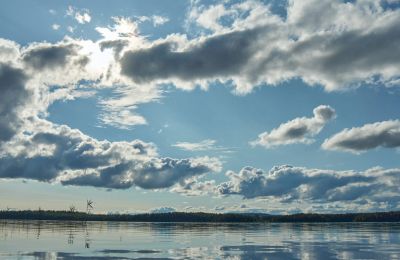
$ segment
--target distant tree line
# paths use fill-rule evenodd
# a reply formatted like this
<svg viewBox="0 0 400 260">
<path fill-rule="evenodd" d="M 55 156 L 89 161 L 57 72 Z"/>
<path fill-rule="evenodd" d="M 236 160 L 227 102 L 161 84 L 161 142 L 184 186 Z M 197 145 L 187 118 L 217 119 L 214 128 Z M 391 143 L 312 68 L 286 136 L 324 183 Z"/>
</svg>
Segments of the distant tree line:
<svg viewBox="0 0 400 260">
<path fill-rule="evenodd" d="M 194 213 L 184 212 L 160 213 L 136 214 L 137 215 L 128 214 L 91 214 L 83 212 L 71 211 L 32 210 L 14 211 L 8 210 L 6 211 L 0 211 L 0 219 L 31 220 L 48 220 L 83 221 L 114 221 L 137 222 L 400 222 L 400 211 L 392 212 L 358 213 L 334 214 L 304 214 L 282 215 L 254 214 L 224 213 L 218 214 L 214 213 L 192 212 Z"/>
</svg>

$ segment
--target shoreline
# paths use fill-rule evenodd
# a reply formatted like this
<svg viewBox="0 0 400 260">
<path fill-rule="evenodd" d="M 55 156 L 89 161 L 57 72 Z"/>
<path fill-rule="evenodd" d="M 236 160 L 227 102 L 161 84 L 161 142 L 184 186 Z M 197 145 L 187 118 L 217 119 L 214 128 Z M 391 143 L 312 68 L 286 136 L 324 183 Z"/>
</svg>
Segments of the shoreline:
<svg viewBox="0 0 400 260">
<path fill-rule="evenodd" d="M 25 210 L 17 211 L 0 211 L 0 220 L 50 220 L 73 221 L 106 221 L 129 222 L 147 222 L 186 223 L 333 223 L 356 222 L 400 222 L 400 211 L 361 213 L 322 214 L 314 213 L 306 213 L 286 215 L 273 215 L 258 213 L 215 213 L 193 212 L 152 213 L 130 214 L 88 214 L 84 212 L 57 211 L 47 210 Z"/>
</svg>

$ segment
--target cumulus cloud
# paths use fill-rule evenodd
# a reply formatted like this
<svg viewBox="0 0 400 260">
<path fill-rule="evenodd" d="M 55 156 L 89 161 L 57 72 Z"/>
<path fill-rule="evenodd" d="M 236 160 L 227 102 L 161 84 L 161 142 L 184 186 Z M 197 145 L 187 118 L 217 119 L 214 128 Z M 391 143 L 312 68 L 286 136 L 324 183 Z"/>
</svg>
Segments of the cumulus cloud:
<svg viewBox="0 0 400 260">
<path fill-rule="evenodd" d="M 206 85 L 211 81 L 231 82 L 237 93 L 248 93 L 256 86 L 264 83 L 275 84 L 295 78 L 300 78 L 309 85 L 321 85 L 328 91 L 339 90 L 357 86 L 361 83 L 391 85 L 399 76 L 398 72 L 400 49 L 396 43 L 400 36 L 400 31 L 397 22 L 400 16 L 400 10 L 385 9 L 382 2 L 368 2 L 318 1 L 314 0 L 302 1 L 293 0 L 288 2 L 286 19 L 271 12 L 270 7 L 259 2 L 252 1 L 236 4 L 221 4 L 207 8 L 193 7 L 188 18 L 202 27 L 213 30 L 211 34 L 184 42 L 168 38 L 155 42 L 148 47 L 127 51 L 120 62 L 122 74 L 130 78 L 135 82 L 171 82 L 178 86 L 193 83 L 200 85 Z M 231 22 L 221 22 L 229 19 Z"/>
<path fill-rule="evenodd" d="M 13 42 L 4 40 L 0 41 L 0 65 L 0 179 L 30 179 L 45 182 L 116 189 L 126 189 L 132 187 L 140 187 L 146 189 L 164 189 L 183 184 L 188 179 L 221 169 L 221 162 L 215 158 L 206 157 L 179 159 L 160 157 L 157 153 L 155 145 L 138 140 L 127 142 L 118 142 L 100 141 L 67 126 L 54 124 L 45 119 L 48 106 L 56 100 L 63 100 L 90 95 L 92 91 L 80 92 L 80 81 L 93 82 L 94 89 L 114 83 L 114 79 L 108 79 L 106 74 L 115 57 L 111 51 L 102 50 L 99 42 L 77 40 L 66 37 L 63 41 L 56 43 L 34 43 L 22 48 Z M 136 107 L 131 102 L 141 103 L 146 102 L 159 95 L 156 87 L 154 94 L 144 89 L 140 89 L 136 86 L 128 86 L 119 88 L 116 92 L 122 96 L 100 101 L 106 106 L 123 108 L 130 112 Z M 123 81 L 119 81 L 120 85 L 125 85 Z M 135 96 L 135 87 L 139 94 Z M 129 113 L 125 118 L 129 118 Z"/>
<path fill-rule="evenodd" d="M 399 48 L 395 41 L 400 35 L 397 23 L 400 14 L 400 10 L 385 8 L 382 2 L 367 2 L 363 1 L 345 2 L 337 0 L 328 2 L 312 0 L 304 1 L 291 0 L 286 7 L 287 17 L 283 17 L 271 11 L 271 6 L 258 1 L 248 1 L 237 3 L 225 2 L 204 7 L 193 1 L 187 17 L 188 23 L 207 30 L 198 35 L 182 34 L 171 34 L 159 39 L 150 39 L 140 33 L 139 24 L 145 21 L 161 24 L 167 19 L 156 16 L 130 18 L 113 16 L 113 25 L 95 28 L 101 35 L 101 39 L 95 42 L 87 40 L 67 38 L 58 43 L 29 44 L 24 48 L 16 48 L 21 54 L 1 50 L 6 46 L 5 41 L 0 41 L 0 55 L 18 56 L 14 60 L 22 59 L 29 70 L 48 70 L 47 73 L 37 73 L 38 84 L 65 86 L 90 81 L 93 85 L 112 88 L 116 95 L 101 100 L 103 112 L 99 115 L 101 122 L 115 127 L 126 128 L 147 123 L 146 119 L 135 111 L 138 105 L 159 100 L 162 96 L 164 84 L 172 84 L 179 88 L 189 90 L 199 86 L 206 90 L 215 81 L 232 86 L 235 93 L 245 94 L 264 83 L 275 84 L 298 77 L 310 85 L 321 85 L 328 91 L 344 89 L 365 83 L 392 86 L 398 85 Z M 70 5 L 66 14 L 83 22 L 89 22 L 89 10 L 78 10 Z M 72 91 L 62 90 L 63 96 L 71 98 Z M 145 97 L 138 99 L 128 102 L 134 96 Z M 55 71 L 70 71 L 67 75 Z"/>
<path fill-rule="evenodd" d="M 400 201 L 398 196 L 400 180 L 400 169 L 394 169 L 372 168 L 363 172 L 349 171 L 340 171 L 304 168 L 284 165 L 274 167 L 268 172 L 251 167 L 245 167 L 239 172 L 228 171 L 227 174 L 230 180 L 219 185 L 218 192 L 223 195 L 239 195 L 247 199 L 262 197 L 267 198 L 274 199 L 282 203 L 287 203 L 297 201 L 317 203 L 357 203 L 361 204 L 370 203 L 376 203 L 386 199 L 396 206 Z"/>
<path fill-rule="evenodd" d="M 153 145 L 138 140 L 130 142 L 117 142 L 99 141 L 69 127 L 52 124 L 44 119 L 49 105 L 56 100 L 64 100 L 84 96 L 79 90 L 82 82 L 95 90 L 103 87 L 111 88 L 113 96 L 99 100 L 104 110 L 101 116 L 102 123 L 124 128 L 134 125 L 146 123 L 146 119 L 134 111 L 138 105 L 159 100 L 163 94 L 162 85 L 170 82 L 179 88 L 191 89 L 197 85 L 207 87 L 210 82 L 217 81 L 232 85 L 237 93 L 247 93 L 261 83 L 274 84 L 294 78 L 299 78 L 311 85 L 321 85 L 327 90 L 338 90 L 364 82 L 371 83 L 378 82 L 392 87 L 398 79 L 400 30 L 398 24 L 400 10 L 385 9 L 381 2 L 359 1 L 348 2 L 336 1 L 293 1 L 288 3 L 286 19 L 272 13 L 269 6 L 255 1 L 248 1 L 236 4 L 224 3 L 211 8 L 199 8 L 192 17 L 198 25 L 212 31 L 193 37 L 183 34 L 173 34 L 160 39 L 152 40 L 140 34 L 137 21 L 122 17 L 114 18 L 114 26 L 95 28 L 102 35 L 99 41 L 66 38 L 56 43 L 31 43 L 22 48 L 16 42 L 0 39 L 0 146 L 0 177 L 5 178 L 20 178 L 51 182 L 59 182 L 66 185 L 83 185 L 123 189 L 135 186 L 149 189 L 170 188 L 185 192 L 212 190 L 212 182 L 202 182 L 198 179 L 207 172 L 220 170 L 221 164 L 217 159 L 205 157 L 200 158 L 178 159 L 157 156 Z M 310 142 L 334 113 L 327 108 L 314 111 L 314 118 L 299 118 L 282 125 L 266 143 L 274 145 L 290 142 Z M 89 11 L 69 7 L 67 14 L 81 23 L 91 22 Z M 386 139 L 380 146 L 390 146 Z M 162 19 L 154 19 L 154 23 L 160 24 Z M 227 191 L 235 191 L 226 183 Z M 389 131 L 390 141 L 395 136 Z"/>
<path fill-rule="evenodd" d="M 354 127 L 349 129 L 345 129 L 329 138 L 325 140 L 322 145 L 323 149 L 330 150 L 347 151 L 345 152 L 359 153 L 379 147 L 392 148 L 400 147 L 400 120 L 389 120 L 365 125 L 361 127 Z"/>
<path fill-rule="evenodd" d="M 101 35 L 101 40 L 95 41 L 67 38 L 58 43 L 29 44 L 24 48 L 11 46 L 16 44 L 0 40 L 0 58 L 16 61 L 21 59 L 30 70 L 36 69 L 37 84 L 65 86 L 90 81 L 93 85 L 114 88 L 116 95 L 109 99 L 102 99 L 103 111 L 99 118 L 103 124 L 124 128 L 147 123 L 145 118 L 136 112 L 137 106 L 144 103 L 156 101 L 161 97 L 163 85 L 171 83 L 179 88 L 190 90 L 197 86 L 207 89 L 210 84 L 216 81 L 233 86 L 234 93 L 245 94 L 264 83 L 275 84 L 298 77 L 310 85 L 322 85 L 327 91 L 344 89 L 357 86 L 363 82 L 371 84 L 377 83 L 389 86 L 398 86 L 399 47 L 396 43 L 400 35 L 397 23 L 400 14 L 400 10 L 385 8 L 383 2 L 368 2 L 362 1 L 344 2 L 337 0 L 328 2 L 312 0 L 303 1 L 291 0 L 286 7 L 287 17 L 283 17 L 271 11 L 271 6 L 258 1 L 248 1 L 237 3 L 225 2 L 205 7 L 193 1 L 187 17 L 187 23 L 208 30 L 197 35 L 175 33 L 153 41 L 140 33 L 139 26 L 140 22 L 148 21 L 158 25 L 166 21 L 165 17 L 154 16 L 130 18 L 113 16 L 113 25 L 95 28 Z M 82 10 L 69 6 L 66 14 L 82 22 L 89 22 L 89 10 Z M 63 90 L 51 96 L 60 95 L 71 98 L 72 91 Z M 135 98 L 128 104 L 127 100 L 138 95 L 144 98 L 142 102 Z M 56 71 L 69 71 L 68 75 L 56 72 Z M 23 53 L 8 52 L 15 49 Z M 38 73 L 41 69 L 49 71 Z"/>
<path fill-rule="evenodd" d="M 257 140 L 251 142 L 251 145 L 255 146 L 258 145 L 263 146 L 269 148 L 281 145 L 285 145 L 297 143 L 303 143 L 308 144 L 314 142 L 312 138 L 320 132 L 326 124 L 336 116 L 335 110 L 329 106 L 325 105 L 321 105 L 313 109 L 314 116 L 311 118 L 303 117 L 294 119 L 285 123 L 281 124 L 278 128 L 274 129 L 269 132 L 265 132 L 260 134 Z"/>
<path fill-rule="evenodd" d="M 86 96 L 102 88 L 110 88 L 113 94 L 99 99 L 99 104 L 102 111 L 99 115 L 100 122 L 120 128 L 129 128 L 135 125 L 146 124 L 146 119 L 136 112 L 137 106 L 141 104 L 156 101 L 162 97 L 162 92 L 159 86 L 150 84 L 145 87 L 134 84 L 121 77 L 117 63 L 121 50 L 132 44 L 139 45 L 144 39 L 135 36 L 135 24 L 128 19 L 120 18 L 114 18 L 115 23 L 113 27 L 99 29 L 105 36 L 97 41 L 77 39 L 66 37 L 59 42 L 53 43 L 40 42 L 27 44 L 24 48 L 12 41 L 0 39 L 0 62 L 5 63 L 22 69 L 29 79 L 29 88 L 35 89 L 35 95 L 42 100 L 35 100 L 37 107 L 41 106 L 40 113 L 45 115 L 48 106 L 57 100 L 67 100 Z M 87 88 L 92 89 L 87 92 Z"/>
<path fill-rule="evenodd" d="M 59 126 L 46 121 L 37 119 L 31 126 L 32 130 L 26 125 L 26 130 L 33 133 L 20 133 L 18 137 L 4 145 L 0 158 L 0 178 L 17 178 L 30 179 L 47 182 L 56 182 L 66 185 L 91 186 L 118 189 L 126 189 L 134 186 L 146 189 L 157 189 L 168 188 L 195 176 L 200 176 L 208 172 L 219 171 L 222 164 L 215 158 L 206 157 L 183 159 L 163 158 L 158 156 L 155 145 L 138 140 L 130 142 L 117 142 L 99 141 L 83 134 L 79 130 L 75 130 L 63 125 Z"/>
</svg>

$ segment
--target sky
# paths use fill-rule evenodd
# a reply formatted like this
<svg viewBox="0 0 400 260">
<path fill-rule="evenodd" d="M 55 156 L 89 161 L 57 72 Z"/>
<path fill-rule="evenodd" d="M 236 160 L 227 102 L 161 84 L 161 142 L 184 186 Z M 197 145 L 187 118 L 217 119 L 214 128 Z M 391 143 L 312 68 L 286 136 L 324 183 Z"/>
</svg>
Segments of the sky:
<svg viewBox="0 0 400 260">
<path fill-rule="evenodd" d="M 94 211 L 101 213 L 114 212 L 124 213 L 186 211 L 229 212 L 263 212 L 273 214 L 287 214 L 299 212 L 347 212 L 400 210 L 400 108 L 400 2 L 396 0 L 361 0 L 351 1 L 329 0 L 204 1 L 198 0 L 104 1 L 30 1 L 15 0 L 4 2 L 0 11 L 0 209 L 67 209 L 72 205 L 83 212 L 87 199 L 94 200 Z"/>
</svg>

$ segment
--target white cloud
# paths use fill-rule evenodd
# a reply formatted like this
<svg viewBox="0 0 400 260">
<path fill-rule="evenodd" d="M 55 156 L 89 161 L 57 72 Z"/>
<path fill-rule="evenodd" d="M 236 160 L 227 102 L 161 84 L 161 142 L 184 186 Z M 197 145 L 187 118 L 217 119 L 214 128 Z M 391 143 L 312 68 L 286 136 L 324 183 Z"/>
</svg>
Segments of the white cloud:
<svg viewBox="0 0 400 260">
<path fill-rule="evenodd" d="M 78 22 L 78 23 L 82 24 L 89 23 L 91 20 L 91 15 L 90 17 L 89 13 L 83 12 L 85 13 L 77 13 L 75 14 L 75 18 Z"/>
<path fill-rule="evenodd" d="M 67 29 L 68 32 L 73 33 L 75 29 L 74 27 L 70 26 L 68 26 Z"/>
<path fill-rule="evenodd" d="M 139 30 L 138 23 L 129 18 L 123 17 L 112 17 L 112 19 L 114 23 L 114 25 L 109 27 L 96 27 L 95 29 L 102 35 L 104 39 L 109 40 L 115 40 L 121 38 L 131 38 L 139 36 Z"/>
<path fill-rule="evenodd" d="M 68 8 L 65 15 L 73 17 L 78 23 L 82 24 L 89 23 L 91 22 L 91 18 L 89 10 L 86 9 L 78 10 L 74 7 L 72 6 L 68 6 Z"/>
<path fill-rule="evenodd" d="M 9 65 L 15 64 L 18 59 L 20 55 L 20 46 L 16 42 L 1 38 L 0 39 L 0 62 L 5 63 Z"/>
<path fill-rule="evenodd" d="M 160 26 L 168 22 L 169 22 L 169 18 L 164 16 L 156 15 L 152 15 L 154 16 L 142 16 L 136 17 L 138 23 L 148 22 L 152 22 L 153 26 L 156 27 Z"/>
<path fill-rule="evenodd" d="M 53 30 L 59 30 L 60 29 L 60 25 L 58 24 L 53 24 L 52 27 Z"/>
<path fill-rule="evenodd" d="M 354 127 L 349 129 L 345 129 L 324 141 L 322 147 L 327 150 L 334 150 L 350 152 L 357 154 L 372 149 L 379 147 L 392 148 L 400 147 L 400 120 L 389 120 L 365 125 L 360 127 Z"/>
<path fill-rule="evenodd" d="M 167 17 L 157 15 L 153 15 L 155 16 L 152 16 L 153 26 L 156 27 L 160 26 L 168 22 L 169 20 L 169 18 Z"/>
<path fill-rule="evenodd" d="M 336 117 L 335 110 L 329 106 L 324 105 L 320 105 L 313 110 L 314 116 L 310 118 L 304 117 L 297 118 L 282 124 L 278 128 L 274 129 L 269 132 L 265 132 L 260 134 L 257 140 L 251 142 L 251 145 L 255 146 L 258 145 L 263 146 L 267 148 L 271 148 L 276 146 L 283 145 L 298 143 L 310 144 L 315 141 L 312 137 L 318 134 L 329 121 Z"/>
</svg>

